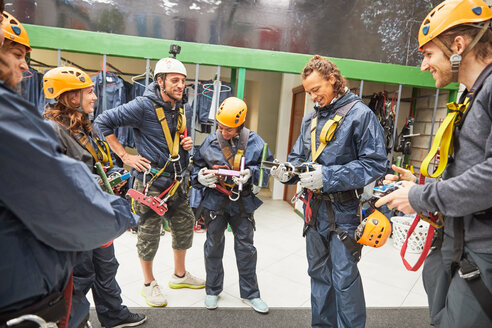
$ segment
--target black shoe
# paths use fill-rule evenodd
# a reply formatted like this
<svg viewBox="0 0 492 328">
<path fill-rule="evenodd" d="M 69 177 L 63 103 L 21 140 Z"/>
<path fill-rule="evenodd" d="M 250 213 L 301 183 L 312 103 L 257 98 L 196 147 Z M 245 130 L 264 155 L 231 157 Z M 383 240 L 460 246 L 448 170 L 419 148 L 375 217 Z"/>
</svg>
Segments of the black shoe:
<svg viewBox="0 0 492 328">
<path fill-rule="evenodd" d="M 113 328 L 132 327 L 140 325 L 145 322 L 147 318 L 145 315 L 136 313 L 130 313 L 128 317 L 124 320 L 119 323 L 110 328 Z"/>
</svg>

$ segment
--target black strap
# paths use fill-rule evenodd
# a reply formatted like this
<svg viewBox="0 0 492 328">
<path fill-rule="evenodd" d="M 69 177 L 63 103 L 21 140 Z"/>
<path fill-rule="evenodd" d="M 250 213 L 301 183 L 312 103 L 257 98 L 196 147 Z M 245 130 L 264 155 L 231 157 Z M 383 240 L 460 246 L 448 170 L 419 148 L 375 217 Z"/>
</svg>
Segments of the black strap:
<svg viewBox="0 0 492 328">
<path fill-rule="evenodd" d="M 484 81 L 488 78 L 491 73 L 492 75 L 492 64 L 489 64 L 480 74 L 474 84 L 470 90 L 470 91 L 466 90 L 463 92 L 460 98 L 459 102 L 460 104 L 464 102 L 465 98 L 469 96 L 470 97 L 468 109 L 464 114 L 460 122 L 459 127 L 461 127 L 468 113 L 469 113 L 474 101 L 475 100 L 483 85 Z"/>
<path fill-rule="evenodd" d="M 317 216 L 320 206 L 324 202 L 327 210 L 328 218 L 330 225 L 330 232 L 335 232 L 346 248 L 355 259 L 358 262 L 361 256 L 362 244 L 358 244 L 347 232 L 337 228 L 335 220 L 335 215 L 333 209 L 332 202 L 335 201 L 333 195 L 337 195 L 337 197 L 343 198 L 344 202 L 357 198 L 363 191 L 359 189 L 357 190 L 352 190 L 338 193 L 326 194 L 316 194 L 313 196 L 312 213 L 311 219 L 309 223 L 305 223 L 303 232 L 303 236 L 305 236 L 309 227 L 316 227 Z"/>
<path fill-rule="evenodd" d="M 458 217 L 453 219 L 454 241 L 454 248 L 451 268 L 452 276 L 458 271 L 459 276 L 464 279 L 482 308 L 482 309 L 492 322 L 492 294 L 481 278 L 481 274 L 478 266 L 467 259 L 463 257 L 464 253 L 464 217 Z"/>
</svg>

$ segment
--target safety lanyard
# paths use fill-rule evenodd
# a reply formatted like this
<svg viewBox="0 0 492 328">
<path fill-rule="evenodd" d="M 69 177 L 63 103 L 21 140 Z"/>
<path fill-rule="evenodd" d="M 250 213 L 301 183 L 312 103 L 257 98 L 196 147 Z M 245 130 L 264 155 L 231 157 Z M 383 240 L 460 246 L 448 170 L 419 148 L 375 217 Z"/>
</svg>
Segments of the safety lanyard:
<svg viewBox="0 0 492 328">
<path fill-rule="evenodd" d="M 449 112 L 437 132 L 429 152 L 424 159 L 421 166 L 421 173 L 427 177 L 437 178 L 442 174 L 447 165 L 448 159 L 453 153 L 453 137 L 455 128 L 460 124 L 470 104 L 471 93 L 469 93 L 462 104 L 448 103 L 447 105 Z M 440 158 L 438 166 L 434 173 L 430 174 L 428 170 L 431 161 L 436 155 L 439 150 L 440 154 Z"/>
<path fill-rule="evenodd" d="M 339 108 L 336 112 L 333 118 L 329 119 L 324 125 L 320 133 L 319 137 L 320 145 L 316 148 L 316 129 L 317 125 L 318 111 L 313 116 L 311 122 L 311 147 L 312 161 L 315 162 L 324 149 L 331 140 L 333 140 L 335 134 L 344 118 L 350 110 L 359 100 L 355 100 Z"/>
<path fill-rule="evenodd" d="M 174 139 L 172 137 L 170 131 L 164 111 L 162 107 L 155 108 L 158 119 L 161 124 L 162 129 L 167 143 L 171 158 L 178 156 L 179 150 L 180 140 L 179 135 L 185 131 L 186 127 L 186 119 L 183 108 L 179 108 L 179 115 L 178 117 L 176 131 Z"/>
</svg>

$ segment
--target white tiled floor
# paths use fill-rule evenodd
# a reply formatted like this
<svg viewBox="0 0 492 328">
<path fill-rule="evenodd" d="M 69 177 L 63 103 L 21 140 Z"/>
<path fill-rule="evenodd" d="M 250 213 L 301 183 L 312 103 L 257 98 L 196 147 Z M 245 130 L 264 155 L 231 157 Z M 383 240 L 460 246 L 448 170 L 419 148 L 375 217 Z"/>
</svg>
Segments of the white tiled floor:
<svg viewBox="0 0 492 328">
<path fill-rule="evenodd" d="M 305 242 L 302 236 L 303 221 L 286 202 L 272 200 L 263 196 L 264 203 L 255 214 L 257 229 L 254 242 L 258 252 L 257 272 L 261 296 L 270 307 L 310 307 L 310 282 L 307 273 L 307 262 L 305 254 Z M 365 292 L 366 303 L 368 307 L 402 307 L 427 306 L 427 298 L 422 284 L 421 271 L 409 272 L 404 267 L 397 249 L 393 245 L 393 240 L 389 239 L 386 245 L 377 249 L 364 247 L 362 258 L 359 265 Z M 137 235 L 127 232 L 115 241 L 116 254 L 120 265 L 117 276 L 122 292 L 123 303 L 130 307 L 146 307 L 145 299 L 140 294 L 143 281 L 141 270 L 135 247 Z M 160 246 L 154 262 L 154 271 L 156 278 L 168 300 L 168 307 L 202 307 L 205 294 L 205 290 L 171 289 L 166 285 L 173 270 L 173 263 L 170 234 L 166 233 L 161 239 Z M 233 237 L 231 232 L 226 232 L 226 246 L 223 263 L 225 272 L 224 289 L 219 298 L 219 307 L 245 307 L 239 297 L 238 275 L 233 248 Z M 194 244 L 187 254 L 187 270 L 200 277 L 205 278 L 203 254 L 204 233 L 195 233 Z M 413 264 L 416 260 L 418 255 L 408 253 L 407 258 Z"/>
</svg>

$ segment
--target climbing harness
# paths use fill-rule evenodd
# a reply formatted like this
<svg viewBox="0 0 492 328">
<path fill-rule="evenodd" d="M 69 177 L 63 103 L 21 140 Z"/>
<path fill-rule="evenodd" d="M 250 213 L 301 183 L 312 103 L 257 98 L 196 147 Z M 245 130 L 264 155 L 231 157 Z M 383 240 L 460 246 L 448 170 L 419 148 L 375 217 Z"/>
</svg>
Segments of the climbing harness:
<svg viewBox="0 0 492 328">
<path fill-rule="evenodd" d="M 186 119 L 182 106 L 179 111 L 174 139 L 171 134 L 163 108 L 154 103 L 154 108 L 158 119 L 161 125 L 170 155 L 163 167 L 157 173 L 152 174 L 153 170 L 150 165 L 143 175 L 143 183 L 144 187 L 141 193 L 133 188 L 128 190 L 127 195 L 132 198 L 132 209 L 133 207 L 133 201 L 137 201 L 151 208 L 154 212 L 160 216 L 164 215 L 168 210 L 166 202 L 172 197 L 177 190 L 183 178 L 179 152 L 180 136 L 182 133 L 186 139 L 187 136 Z M 150 187 L 156 179 L 158 179 L 161 175 L 165 176 L 165 170 L 172 164 L 174 175 L 173 180 L 170 186 L 157 196 L 147 196 Z M 147 175 L 152 175 L 152 178 L 147 182 Z"/>
<path fill-rule="evenodd" d="M 360 102 L 360 100 L 355 100 L 339 108 L 335 113 L 334 117 L 328 120 L 324 125 L 319 135 L 319 139 L 320 143 L 317 149 L 316 146 L 316 142 L 317 122 L 319 111 L 317 110 L 313 115 L 311 122 L 311 146 L 312 160 L 314 163 L 328 143 L 334 139 L 336 133 L 342 122 L 344 118 L 350 110 L 356 103 Z"/>
<path fill-rule="evenodd" d="M 305 237 L 309 228 L 316 228 L 317 216 L 322 203 L 324 202 L 325 204 L 330 224 L 330 233 L 332 232 L 336 233 L 338 237 L 356 261 L 359 261 L 361 256 L 362 244 L 358 244 L 347 232 L 338 228 L 335 221 L 335 216 L 332 204 L 334 202 L 344 203 L 349 202 L 355 199 L 359 199 L 363 192 L 363 188 L 359 189 L 332 193 L 330 194 L 316 193 L 308 189 L 303 190 L 305 196 L 298 196 L 298 199 L 302 201 L 306 206 L 305 211 L 305 220 L 303 232 L 303 236 Z"/>
<path fill-rule="evenodd" d="M 217 184 L 215 189 L 228 196 L 230 200 L 235 201 L 239 200 L 243 187 L 235 183 L 227 183 L 227 178 L 234 176 L 238 176 L 239 172 L 244 169 L 244 154 L 246 150 L 249 138 L 250 130 L 244 127 L 240 131 L 236 153 L 234 153 L 230 144 L 217 129 L 216 136 L 223 155 L 229 165 L 220 166 L 214 166 L 214 170 L 224 169 L 230 171 L 229 174 L 218 175 L 219 179 L 219 183 Z M 237 173 L 233 173 L 235 170 Z"/>
</svg>

